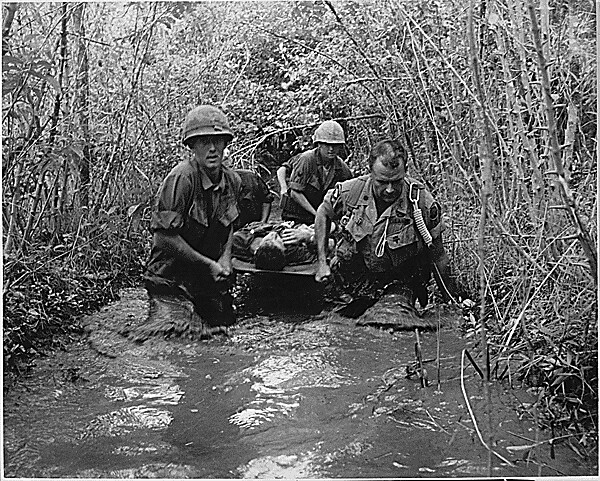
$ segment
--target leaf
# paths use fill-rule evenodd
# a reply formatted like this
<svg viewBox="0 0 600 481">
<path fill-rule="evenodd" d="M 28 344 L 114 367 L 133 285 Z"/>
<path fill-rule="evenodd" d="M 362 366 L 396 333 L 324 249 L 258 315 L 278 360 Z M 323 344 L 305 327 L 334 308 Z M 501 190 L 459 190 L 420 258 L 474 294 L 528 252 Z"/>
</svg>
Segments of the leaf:
<svg viewBox="0 0 600 481">
<path fill-rule="evenodd" d="M 488 23 L 493 26 L 501 25 L 502 21 L 501 17 L 497 14 L 495 12 L 491 12 L 488 17 Z"/>
<path fill-rule="evenodd" d="M 84 155 L 82 150 L 77 146 L 71 145 L 66 147 L 63 151 L 66 154 L 73 154 L 80 159 L 83 159 Z"/>
<path fill-rule="evenodd" d="M 2 91 L 3 95 L 5 95 L 14 91 L 17 90 L 17 86 L 21 83 L 16 79 L 12 79 L 8 78 L 5 80 L 3 80 L 2 85 Z"/>
<path fill-rule="evenodd" d="M 139 213 L 143 206 L 143 204 L 137 204 L 129 207 L 127 211 L 127 216 L 129 217 L 133 217 L 137 215 Z"/>
<path fill-rule="evenodd" d="M 45 80 L 53 87 L 57 94 L 61 94 L 61 90 L 60 85 L 57 80 L 53 77 L 49 75 L 45 75 L 41 77 Z"/>
<path fill-rule="evenodd" d="M 37 69 L 41 69 L 40 70 L 48 68 L 49 69 L 53 68 L 52 64 L 45 60 L 38 60 L 34 62 L 33 62 L 32 66 Z"/>
<path fill-rule="evenodd" d="M 4 55 L 2 58 L 3 66 L 3 71 L 11 67 L 9 66 L 15 66 L 24 64 L 22 60 L 16 57 L 8 55 Z"/>
</svg>

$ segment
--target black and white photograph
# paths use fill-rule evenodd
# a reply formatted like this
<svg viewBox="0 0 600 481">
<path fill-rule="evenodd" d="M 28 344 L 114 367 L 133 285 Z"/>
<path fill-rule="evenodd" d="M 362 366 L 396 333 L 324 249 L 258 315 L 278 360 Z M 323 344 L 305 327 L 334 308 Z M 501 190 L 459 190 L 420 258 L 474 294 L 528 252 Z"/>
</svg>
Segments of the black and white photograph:
<svg viewBox="0 0 600 481">
<path fill-rule="evenodd" d="M 2 479 L 333 479 L 598 480 L 598 128 L 597 2 L 589 0 L 410 0 L 78 1 L 2 2 L 2 314 L 3 318 Z"/>
</svg>

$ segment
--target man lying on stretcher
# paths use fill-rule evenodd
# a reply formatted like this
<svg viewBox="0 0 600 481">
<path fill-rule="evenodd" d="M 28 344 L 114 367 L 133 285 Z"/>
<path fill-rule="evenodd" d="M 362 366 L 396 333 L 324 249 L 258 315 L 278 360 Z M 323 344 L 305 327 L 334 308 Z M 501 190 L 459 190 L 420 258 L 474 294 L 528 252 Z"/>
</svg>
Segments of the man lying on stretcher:
<svg viewBox="0 0 600 481">
<path fill-rule="evenodd" d="M 253 262 L 256 268 L 263 270 L 280 271 L 286 266 L 292 266 L 312 263 L 316 261 L 316 246 L 314 240 L 314 227 L 289 221 L 273 224 L 258 222 L 253 222 L 233 234 L 233 244 L 232 253 L 233 257 L 246 262 Z"/>
</svg>

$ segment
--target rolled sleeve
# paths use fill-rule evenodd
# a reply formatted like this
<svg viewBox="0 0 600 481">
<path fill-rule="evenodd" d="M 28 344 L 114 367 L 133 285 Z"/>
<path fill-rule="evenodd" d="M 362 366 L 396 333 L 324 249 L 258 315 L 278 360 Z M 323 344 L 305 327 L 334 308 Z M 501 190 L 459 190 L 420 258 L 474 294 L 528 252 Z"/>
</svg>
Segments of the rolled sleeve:
<svg viewBox="0 0 600 481">
<path fill-rule="evenodd" d="M 303 192 L 309 184 L 312 178 L 313 173 L 310 167 L 310 163 L 307 158 L 300 158 L 296 164 L 290 178 L 289 187 L 291 189 L 299 192 Z"/>
<path fill-rule="evenodd" d="M 184 221 L 183 217 L 180 213 L 172 211 L 160 211 L 152 213 L 151 222 L 151 231 L 160 230 L 178 230 L 184 226 Z"/>
<path fill-rule="evenodd" d="M 165 179 L 158 192 L 154 209 L 151 220 L 151 230 L 177 230 L 183 227 L 192 202 L 193 192 L 193 184 L 190 178 L 187 176 L 172 172 Z"/>
</svg>

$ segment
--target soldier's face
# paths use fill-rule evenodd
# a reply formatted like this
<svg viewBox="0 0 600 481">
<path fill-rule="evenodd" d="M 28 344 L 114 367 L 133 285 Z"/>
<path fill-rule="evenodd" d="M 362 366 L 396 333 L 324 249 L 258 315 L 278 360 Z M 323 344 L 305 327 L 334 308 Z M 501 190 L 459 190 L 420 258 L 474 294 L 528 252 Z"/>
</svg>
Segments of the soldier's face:
<svg viewBox="0 0 600 481">
<path fill-rule="evenodd" d="M 318 146 L 321 157 L 325 160 L 329 161 L 333 161 L 336 156 L 338 148 L 338 144 L 332 144 L 320 142 Z"/>
<path fill-rule="evenodd" d="M 223 154 L 227 141 L 227 137 L 218 135 L 212 136 L 201 136 L 196 138 L 192 148 L 192 150 L 199 165 L 207 171 L 211 173 L 217 173 L 220 171 L 223 161 Z"/>
<path fill-rule="evenodd" d="M 385 167 L 378 158 L 374 163 L 371 169 L 371 174 L 374 197 L 387 203 L 391 203 L 398 199 L 402 192 L 404 178 L 406 174 L 404 166 L 402 162 L 395 168 Z"/>
</svg>

